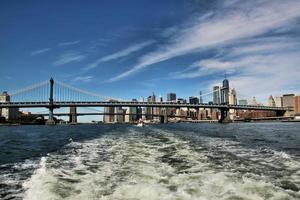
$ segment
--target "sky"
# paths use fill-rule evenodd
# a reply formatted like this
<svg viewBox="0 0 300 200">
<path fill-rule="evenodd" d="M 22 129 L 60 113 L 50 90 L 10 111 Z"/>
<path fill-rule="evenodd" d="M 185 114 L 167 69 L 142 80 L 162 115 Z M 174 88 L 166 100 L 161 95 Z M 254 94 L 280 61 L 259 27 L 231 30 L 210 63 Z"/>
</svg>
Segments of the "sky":
<svg viewBox="0 0 300 200">
<path fill-rule="evenodd" d="M 287 93 L 300 93 L 300 0 L 253 0 L 249 1 L 235 0 L 133 0 L 124 1 L 114 0 L 89 1 L 33 0 L 20 1 L 16 0 L 1 0 L 0 5 L 0 90 L 11 91 L 47 80 L 51 77 L 75 87 L 108 97 L 127 99 L 146 97 L 154 92 L 157 96 L 162 95 L 165 100 L 167 92 L 176 92 L 178 97 L 186 98 L 211 91 L 214 85 L 220 85 L 225 75 L 229 79 L 231 88 L 235 88 L 240 99 L 256 97 L 259 102 L 266 102 L 269 95 L 277 96 Z"/>
</svg>

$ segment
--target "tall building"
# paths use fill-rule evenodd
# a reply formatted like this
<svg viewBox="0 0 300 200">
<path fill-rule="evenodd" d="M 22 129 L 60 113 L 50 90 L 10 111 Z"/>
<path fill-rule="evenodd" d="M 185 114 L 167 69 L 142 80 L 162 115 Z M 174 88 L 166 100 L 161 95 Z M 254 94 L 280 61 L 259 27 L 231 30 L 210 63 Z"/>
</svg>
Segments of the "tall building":
<svg viewBox="0 0 300 200">
<path fill-rule="evenodd" d="M 231 89 L 229 92 L 228 96 L 229 100 L 229 104 L 232 105 L 237 105 L 237 97 L 235 89 Z M 229 116 L 232 120 L 233 119 L 236 117 L 236 110 L 234 109 L 229 109 Z"/>
<path fill-rule="evenodd" d="M 292 110 L 294 110 L 295 103 L 294 100 L 295 95 L 293 94 L 284 94 L 282 98 L 282 101 L 283 107 L 286 107 Z M 296 113 L 293 111 L 287 111 L 286 113 L 285 111 L 285 116 L 292 116 Z"/>
<path fill-rule="evenodd" d="M 224 78 L 222 87 L 221 92 L 221 103 L 224 104 L 229 104 L 229 82 L 226 78 L 225 80 Z"/>
<path fill-rule="evenodd" d="M 146 107 L 146 119 L 150 119 L 149 120 L 153 119 L 153 114 L 157 113 L 157 109 L 153 107 Z M 153 91 L 152 95 L 147 98 L 147 102 L 156 102 L 156 97 Z"/>
<path fill-rule="evenodd" d="M 236 91 L 234 88 L 230 90 L 229 95 L 229 104 L 233 105 L 237 105 L 237 98 Z"/>
<path fill-rule="evenodd" d="M 268 106 L 273 107 L 275 107 L 276 106 L 275 101 L 272 95 L 270 95 L 268 99 Z"/>
<path fill-rule="evenodd" d="M 182 98 L 178 98 L 177 101 L 177 103 L 187 103 L 186 99 Z"/>
<path fill-rule="evenodd" d="M 115 117 L 114 115 L 115 111 L 115 107 L 104 107 L 104 111 L 105 115 L 103 117 L 103 122 L 106 123 L 113 123 L 115 121 Z M 114 100 L 109 100 L 109 102 L 117 102 Z"/>
<path fill-rule="evenodd" d="M 220 104 L 221 100 L 220 99 L 220 87 L 218 86 L 214 86 L 213 89 L 213 103 L 216 104 Z"/>
<path fill-rule="evenodd" d="M 248 101 L 246 99 L 242 99 L 238 101 L 240 102 L 237 104 L 242 105 L 248 105 Z"/>
<path fill-rule="evenodd" d="M 203 104 L 201 103 L 203 103 L 202 92 L 201 90 L 199 93 L 199 103 Z"/>
<path fill-rule="evenodd" d="M 278 107 L 282 107 L 283 106 L 282 101 L 282 97 L 275 97 L 275 106 Z"/>
<path fill-rule="evenodd" d="M 146 108 L 144 107 L 142 107 L 141 110 L 141 115 L 143 120 L 147 119 L 146 118 L 146 114 L 145 116 L 146 112 Z M 145 99 L 142 95 L 141 98 L 140 102 L 141 100 L 141 102 L 145 102 Z"/>
<path fill-rule="evenodd" d="M 176 93 L 168 93 L 167 96 L 167 101 L 170 102 L 176 102 Z"/>
<path fill-rule="evenodd" d="M 199 104 L 199 98 L 194 96 L 193 97 L 189 97 L 189 103 L 192 104 Z"/>
<path fill-rule="evenodd" d="M 129 107 L 126 111 L 125 119 L 127 119 L 124 121 L 129 122 L 133 122 L 138 120 L 139 119 L 138 112 L 138 107 Z M 132 99 L 133 102 L 137 102 L 137 99 Z"/>
<path fill-rule="evenodd" d="M 158 101 L 159 102 L 163 102 L 163 99 L 161 95 L 160 94 Z"/>
<path fill-rule="evenodd" d="M 17 108 L 3 108 L 1 109 L 0 107 L 0 116 L 2 116 L 7 120 L 16 120 L 18 119 L 19 109 Z M 10 102 L 10 98 L 9 94 L 5 91 L 0 95 L 0 102 Z"/>
<path fill-rule="evenodd" d="M 126 111 L 127 110 L 122 109 L 122 107 L 115 107 L 115 111 L 116 115 L 115 114 L 115 119 L 114 121 L 118 123 L 123 123 L 125 120 L 125 115 L 124 115 Z"/>
<path fill-rule="evenodd" d="M 287 107 L 293 109 L 294 107 L 294 96 L 296 95 L 292 94 L 284 94 L 282 98 L 282 101 L 283 107 Z"/>
<path fill-rule="evenodd" d="M 251 105 L 256 106 L 258 105 L 257 100 L 256 102 L 256 97 L 254 95 L 251 101 Z"/>
</svg>

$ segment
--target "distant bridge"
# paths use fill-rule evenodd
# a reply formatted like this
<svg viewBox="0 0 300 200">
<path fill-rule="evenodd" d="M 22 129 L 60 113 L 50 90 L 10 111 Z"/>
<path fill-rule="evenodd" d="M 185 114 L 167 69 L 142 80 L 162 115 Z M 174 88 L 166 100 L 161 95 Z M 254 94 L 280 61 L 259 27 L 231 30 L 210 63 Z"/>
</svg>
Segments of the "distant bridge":
<svg viewBox="0 0 300 200">
<path fill-rule="evenodd" d="M 39 84 L 22 89 L 12 93 L 12 100 L 5 102 L 0 102 L 0 108 L 39 108 L 43 107 L 49 109 L 49 117 L 48 124 L 54 124 L 53 115 L 54 115 L 53 110 L 59 108 L 68 107 L 72 108 L 83 107 L 135 107 L 168 108 L 189 108 L 193 109 L 208 108 L 219 109 L 221 113 L 220 123 L 228 116 L 229 109 L 244 110 L 251 110 L 274 111 L 276 112 L 278 116 L 282 115 L 290 109 L 283 107 L 272 107 L 264 106 L 242 105 L 218 104 L 203 103 L 195 104 L 187 103 L 165 102 L 145 102 L 131 101 L 117 100 L 112 98 L 100 96 L 68 85 L 58 81 L 55 86 L 52 77 L 49 82 L 45 81 Z M 159 115 L 166 118 L 168 118 L 167 113 Z M 75 110 L 72 114 L 77 116 L 78 115 Z"/>
</svg>

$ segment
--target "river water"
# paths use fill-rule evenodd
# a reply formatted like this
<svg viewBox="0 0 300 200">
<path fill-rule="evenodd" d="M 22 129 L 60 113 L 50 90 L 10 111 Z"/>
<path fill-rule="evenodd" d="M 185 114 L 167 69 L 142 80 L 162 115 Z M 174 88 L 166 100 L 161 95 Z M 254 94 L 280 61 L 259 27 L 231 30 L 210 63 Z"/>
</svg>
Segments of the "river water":
<svg viewBox="0 0 300 200">
<path fill-rule="evenodd" d="M 220 124 L 181 124 L 154 125 L 142 128 L 131 125 L 120 124 L 110 125 L 81 125 L 73 126 L 69 125 L 49 126 L 22 126 L 0 127 L 0 199 L 54 200 L 59 199 L 110 199 L 115 200 L 122 199 L 161 199 L 233 199 L 237 200 L 244 199 L 258 200 L 263 199 L 300 199 L 300 123 L 244 123 Z"/>
</svg>

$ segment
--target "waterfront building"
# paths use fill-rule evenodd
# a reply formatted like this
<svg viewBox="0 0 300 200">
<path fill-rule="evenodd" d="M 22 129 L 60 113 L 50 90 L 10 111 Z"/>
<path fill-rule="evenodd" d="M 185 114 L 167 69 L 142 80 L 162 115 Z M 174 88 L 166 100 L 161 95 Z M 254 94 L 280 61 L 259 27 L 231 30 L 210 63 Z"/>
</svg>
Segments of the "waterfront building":
<svg viewBox="0 0 300 200">
<path fill-rule="evenodd" d="M 226 78 L 225 80 L 224 78 L 223 83 L 221 90 L 221 103 L 224 104 L 229 104 L 229 82 Z"/>
<path fill-rule="evenodd" d="M 282 107 L 283 106 L 282 101 L 282 97 L 275 97 L 275 106 L 278 107 Z"/>
<path fill-rule="evenodd" d="M 270 111 L 254 110 L 246 110 L 248 111 L 240 112 L 239 111 L 238 117 L 239 115 L 239 119 L 250 120 L 250 119 L 261 118 L 274 117 L 276 116 L 276 112 L 274 111 Z"/>
<path fill-rule="evenodd" d="M 181 116 L 179 117 L 186 116 L 187 116 L 187 109 L 185 108 L 180 108 L 176 110 L 176 115 L 174 116 Z"/>
<path fill-rule="evenodd" d="M 199 104 L 199 98 L 194 96 L 190 97 L 189 98 L 189 103 L 192 104 Z"/>
<path fill-rule="evenodd" d="M 242 105 L 248 105 L 248 101 L 246 99 L 242 99 L 238 101 L 240 102 L 237 104 Z"/>
<path fill-rule="evenodd" d="M 220 104 L 221 100 L 220 99 L 220 87 L 218 86 L 214 86 L 213 89 L 213 103 L 216 104 Z"/>
<path fill-rule="evenodd" d="M 295 115 L 298 114 L 300 114 L 300 96 L 295 96 L 294 99 L 294 109 Z"/>
<path fill-rule="evenodd" d="M 4 117 L 7 120 L 11 121 L 16 120 L 18 119 L 19 109 L 17 108 L 3 108 L 1 109 L 0 107 L 0 116 Z M 10 96 L 5 90 L 0 96 L 0 102 L 10 102 Z"/>
<path fill-rule="evenodd" d="M 176 102 L 176 93 L 168 93 L 167 96 L 167 101 L 170 102 Z"/>
<path fill-rule="evenodd" d="M 268 106 L 273 107 L 275 107 L 276 106 L 275 101 L 272 95 L 270 95 L 268 99 Z"/>
<path fill-rule="evenodd" d="M 219 112 L 217 111 L 212 111 L 211 118 L 213 120 L 219 120 Z"/>
<path fill-rule="evenodd" d="M 204 110 L 199 110 L 198 115 L 198 120 L 207 120 L 208 119 L 208 115 L 207 110 L 203 109 Z"/>
</svg>

